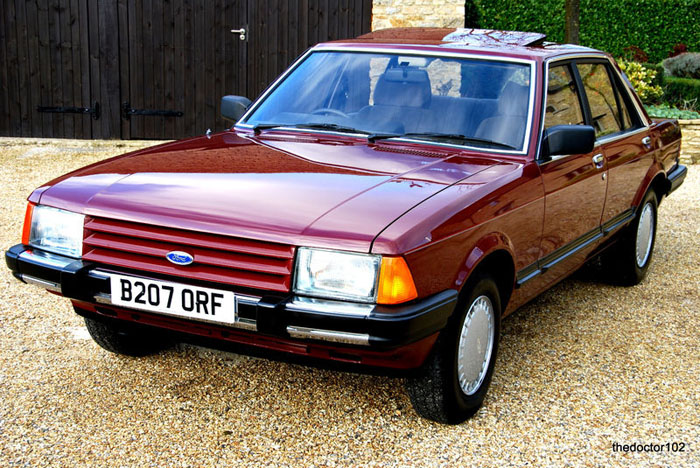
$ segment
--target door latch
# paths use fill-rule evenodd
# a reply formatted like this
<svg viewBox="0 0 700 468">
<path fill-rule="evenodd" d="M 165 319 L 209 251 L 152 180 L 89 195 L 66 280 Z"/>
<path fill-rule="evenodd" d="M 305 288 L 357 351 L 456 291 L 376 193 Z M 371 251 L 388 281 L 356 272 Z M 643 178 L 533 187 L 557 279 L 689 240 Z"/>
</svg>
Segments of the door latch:
<svg viewBox="0 0 700 468">
<path fill-rule="evenodd" d="M 243 41 L 246 39 L 246 30 L 245 28 L 242 28 L 238 29 L 234 29 L 230 30 L 230 32 L 235 34 L 239 34 L 239 38 L 242 42 Z"/>
</svg>

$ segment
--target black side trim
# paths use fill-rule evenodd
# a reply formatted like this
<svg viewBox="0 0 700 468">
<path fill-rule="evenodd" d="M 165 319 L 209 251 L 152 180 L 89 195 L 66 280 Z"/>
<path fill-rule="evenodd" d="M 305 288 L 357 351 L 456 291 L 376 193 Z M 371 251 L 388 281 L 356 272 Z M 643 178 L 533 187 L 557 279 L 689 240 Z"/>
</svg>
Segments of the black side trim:
<svg viewBox="0 0 700 468">
<path fill-rule="evenodd" d="M 632 220 L 635 216 L 635 212 L 633 208 L 631 208 L 606 221 L 602 226 L 603 234 L 606 235 Z"/>
<path fill-rule="evenodd" d="M 598 228 L 590 231 L 566 245 L 556 250 L 539 260 L 540 269 L 544 272 L 550 268 L 568 257 L 601 238 L 603 235 L 600 225 Z"/>
<path fill-rule="evenodd" d="M 527 266 L 516 273 L 516 288 L 520 287 L 525 283 L 535 277 L 546 272 L 549 269 L 587 246 L 603 237 L 603 228 L 600 226 L 588 232 L 571 242 L 563 246 L 542 258 L 537 262 Z M 621 218 L 621 214 L 612 219 Z"/>
<path fill-rule="evenodd" d="M 516 288 L 520 286 L 531 279 L 542 273 L 542 272 L 539 268 L 538 262 L 534 262 L 516 273 Z"/>
</svg>

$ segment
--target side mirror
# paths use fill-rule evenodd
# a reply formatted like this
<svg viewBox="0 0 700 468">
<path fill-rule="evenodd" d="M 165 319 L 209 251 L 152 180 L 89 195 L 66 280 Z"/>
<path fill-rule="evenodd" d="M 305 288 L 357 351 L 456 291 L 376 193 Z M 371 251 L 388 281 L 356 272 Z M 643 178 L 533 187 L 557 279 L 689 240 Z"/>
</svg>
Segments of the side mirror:
<svg viewBox="0 0 700 468">
<path fill-rule="evenodd" d="M 221 105 L 220 110 L 223 118 L 230 121 L 237 122 L 245 113 L 251 103 L 251 100 L 245 97 L 241 96 L 228 95 L 221 98 Z"/>
<path fill-rule="evenodd" d="M 593 150 L 595 143 L 595 131 L 592 126 L 578 125 L 557 125 L 549 128 L 544 131 L 542 148 L 540 158 L 546 160 L 550 157 L 558 155 L 581 154 L 589 153 Z"/>
</svg>

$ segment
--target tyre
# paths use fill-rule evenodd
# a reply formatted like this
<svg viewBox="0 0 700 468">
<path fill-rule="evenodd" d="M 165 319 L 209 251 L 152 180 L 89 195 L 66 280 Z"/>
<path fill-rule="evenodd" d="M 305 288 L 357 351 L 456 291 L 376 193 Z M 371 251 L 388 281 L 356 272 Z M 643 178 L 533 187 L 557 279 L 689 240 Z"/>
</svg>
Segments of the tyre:
<svg viewBox="0 0 700 468">
<path fill-rule="evenodd" d="M 162 335 L 154 333 L 144 328 L 138 328 L 123 324 L 103 322 L 85 316 L 84 320 L 89 333 L 95 342 L 104 349 L 113 353 L 136 357 L 150 355 L 169 347 L 172 343 Z"/>
<path fill-rule="evenodd" d="M 406 388 L 413 406 L 417 413 L 425 418 L 445 424 L 458 424 L 475 414 L 482 405 L 493 375 L 497 352 L 500 326 L 501 304 L 499 292 L 495 281 L 489 277 L 479 277 L 474 281 L 458 304 L 455 313 L 445 329 L 441 333 L 431 354 L 417 375 L 406 380 Z"/>
<path fill-rule="evenodd" d="M 628 286 L 639 284 L 644 278 L 651 262 L 655 241 L 658 201 L 655 194 L 651 189 L 645 196 L 637 211 L 636 217 L 629 226 L 625 228 L 617 245 L 612 246 L 609 253 L 603 257 L 603 266 L 612 273 L 610 279 L 615 283 Z"/>
</svg>

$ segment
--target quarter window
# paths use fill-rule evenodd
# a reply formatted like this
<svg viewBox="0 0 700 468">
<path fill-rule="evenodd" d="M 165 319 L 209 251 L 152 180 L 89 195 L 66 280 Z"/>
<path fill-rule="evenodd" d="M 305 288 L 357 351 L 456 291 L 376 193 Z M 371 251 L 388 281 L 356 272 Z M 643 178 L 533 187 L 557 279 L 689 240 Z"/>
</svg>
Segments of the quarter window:
<svg viewBox="0 0 700 468">
<path fill-rule="evenodd" d="M 605 65 L 601 63 L 590 63 L 588 64 L 577 64 L 579 74 L 584 87 L 591 113 L 592 123 L 595 129 L 597 138 L 607 135 L 619 132 L 629 126 L 629 115 L 621 116 L 619 110 L 615 93 L 612 86 L 608 72 Z M 625 126 L 625 117 L 627 121 Z"/>
<path fill-rule="evenodd" d="M 547 91 L 547 100 L 545 118 L 545 128 L 557 125 L 584 125 L 584 120 L 576 85 L 572 74 L 568 65 L 561 65 L 550 68 Z"/>
</svg>

